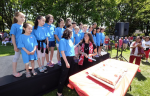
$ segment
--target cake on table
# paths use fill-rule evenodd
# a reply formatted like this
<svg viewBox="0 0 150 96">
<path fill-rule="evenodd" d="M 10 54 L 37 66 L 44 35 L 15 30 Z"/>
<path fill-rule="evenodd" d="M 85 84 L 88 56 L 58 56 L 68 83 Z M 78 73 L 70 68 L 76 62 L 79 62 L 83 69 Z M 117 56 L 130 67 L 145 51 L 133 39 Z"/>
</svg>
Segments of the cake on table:
<svg viewBox="0 0 150 96">
<path fill-rule="evenodd" d="M 92 75 L 97 78 L 102 80 L 112 85 L 116 85 L 116 84 L 119 80 L 123 74 L 124 73 L 124 69 L 122 68 L 118 68 L 120 67 L 113 66 L 109 64 L 103 64 L 103 65 L 99 67 L 93 72 L 92 72 L 91 76 Z"/>
</svg>

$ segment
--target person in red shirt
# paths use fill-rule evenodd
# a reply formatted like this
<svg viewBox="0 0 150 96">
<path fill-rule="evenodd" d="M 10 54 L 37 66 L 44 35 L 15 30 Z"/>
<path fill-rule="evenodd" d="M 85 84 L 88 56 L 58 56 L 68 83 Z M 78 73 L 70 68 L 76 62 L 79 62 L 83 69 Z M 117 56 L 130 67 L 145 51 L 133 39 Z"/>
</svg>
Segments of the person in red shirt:
<svg viewBox="0 0 150 96">
<path fill-rule="evenodd" d="M 123 42 L 123 38 L 122 36 L 119 40 L 119 51 L 122 46 Z"/>
<path fill-rule="evenodd" d="M 131 43 L 133 40 L 133 36 L 131 36 L 130 39 Z"/>
<path fill-rule="evenodd" d="M 110 40 L 108 36 L 106 36 L 105 39 L 105 50 L 108 50 L 108 46 L 109 40 Z"/>
</svg>

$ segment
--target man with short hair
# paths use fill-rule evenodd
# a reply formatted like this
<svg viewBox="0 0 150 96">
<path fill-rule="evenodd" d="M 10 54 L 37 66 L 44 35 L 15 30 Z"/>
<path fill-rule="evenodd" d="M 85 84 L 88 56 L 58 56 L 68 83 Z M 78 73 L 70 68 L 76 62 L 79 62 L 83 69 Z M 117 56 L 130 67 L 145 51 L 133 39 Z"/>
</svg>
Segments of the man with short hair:
<svg viewBox="0 0 150 96">
<path fill-rule="evenodd" d="M 127 50 L 126 49 L 129 41 L 126 36 L 125 39 L 123 41 L 123 49 Z"/>
</svg>

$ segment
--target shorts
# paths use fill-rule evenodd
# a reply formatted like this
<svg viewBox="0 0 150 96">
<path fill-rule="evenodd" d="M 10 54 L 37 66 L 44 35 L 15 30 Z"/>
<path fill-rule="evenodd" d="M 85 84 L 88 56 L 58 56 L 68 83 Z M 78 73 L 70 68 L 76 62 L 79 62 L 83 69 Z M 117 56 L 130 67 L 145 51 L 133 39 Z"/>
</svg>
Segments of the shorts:
<svg viewBox="0 0 150 96">
<path fill-rule="evenodd" d="M 103 43 L 101 43 L 100 46 L 103 46 Z"/>
<path fill-rule="evenodd" d="M 45 57 L 45 49 L 46 51 L 45 47 L 43 53 L 41 52 L 42 51 L 37 49 L 37 56 L 38 58 L 43 57 Z"/>
<path fill-rule="evenodd" d="M 55 41 L 49 41 L 49 47 L 55 47 Z"/>
<path fill-rule="evenodd" d="M 56 47 L 59 48 L 59 44 L 56 43 Z"/>
</svg>

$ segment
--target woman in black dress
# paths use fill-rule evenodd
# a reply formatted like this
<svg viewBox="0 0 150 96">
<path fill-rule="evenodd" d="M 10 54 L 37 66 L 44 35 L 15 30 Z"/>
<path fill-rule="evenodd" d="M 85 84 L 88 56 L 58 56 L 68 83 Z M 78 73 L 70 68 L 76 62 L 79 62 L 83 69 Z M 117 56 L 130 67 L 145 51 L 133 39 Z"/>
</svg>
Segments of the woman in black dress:
<svg viewBox="0 0 150 96">
<path fill-rule="evenodd" d="M 80 70 L 83 70 L 87 68 L 92 66 L 93 62 L 92 64 L 93 61 L 87 57 L 91 57 L 91 59 L 93 55 L 94 57 L 97 53 L 97 49 L 95 44 L 93 40 L 93 38 L 91 34 L 92 33 L 86 33 L 85 32 L 84 37 L 81 43 L 79 43 L 79 50 L 80 58 L 78 63 Z"/>
</svg>

